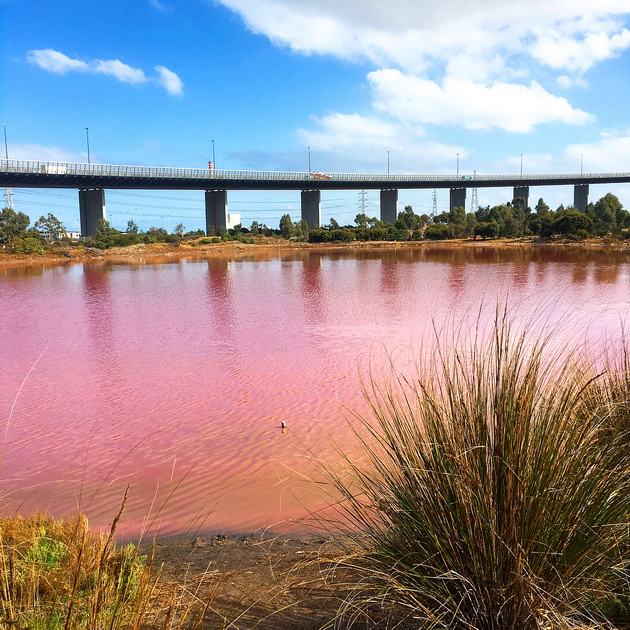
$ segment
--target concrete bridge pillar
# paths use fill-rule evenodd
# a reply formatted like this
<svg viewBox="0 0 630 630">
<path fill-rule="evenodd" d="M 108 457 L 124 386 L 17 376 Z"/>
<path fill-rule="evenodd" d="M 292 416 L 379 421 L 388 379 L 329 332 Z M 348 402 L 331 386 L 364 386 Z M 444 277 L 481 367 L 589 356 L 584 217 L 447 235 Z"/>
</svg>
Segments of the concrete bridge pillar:
<svg viewBox="0 0 630 630">
<path fill-rule="evenodd" d="M 227 228 L 228 218 L 227 190 L 205 190 L 205 197 L 206 229 L 206 234 L 216 233 L 217 228 Z"/>
<path fill-rule="evenodd" d="M 320 190 L 301 190 L 301 219 L 306 220 L 309 229 L 314 229 L 319 227 L 321 223 L 321 194 Z"/>
<path fill-rule="evenodd" d="M 522 210 L 526 210 L 528 206 L 529 202 L 529 186 L 515 186 L 513 190 L 513 200 L 520 199 L 521 197 L 525 201 L 521 204 L 519 204 Z"/>
<path fill-rule="evenodd" d="M 452 211 L 454 208 L 461 207 L 465 208 L 466 200 L 466 188 L 450 188 L 450 210 Z"/>
<path fill-rule="evenodd" d="M 574 207 L 581 212 L 585 212 L 588 205 L 589 184 L 579 184 L 574 186 Z"/>
<path fill-rule="evenodd" d="M 106 220 L 105 192 L 104 189 L 79 189 L 79 203 L 80 215 L 81 237 L 94 236 L 99 228 L 101 218 Z"/>
<path fill-rule="evenodd" d="M 398 189 L 385 189 L 380 191 L 380 218 L 382 222 L 394 224 L 396 222 L 398 215 Z"/>
</svg>

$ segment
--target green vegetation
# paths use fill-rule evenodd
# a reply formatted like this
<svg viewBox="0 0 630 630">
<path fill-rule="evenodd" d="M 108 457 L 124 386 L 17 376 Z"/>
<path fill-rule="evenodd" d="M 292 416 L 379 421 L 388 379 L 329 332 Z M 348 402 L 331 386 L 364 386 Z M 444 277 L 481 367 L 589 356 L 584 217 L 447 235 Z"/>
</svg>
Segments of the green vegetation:
<svg viewBox="0 0 630 630">
<path fill-rule="evenodd" d="M 482 207 L 471 213 L 466 213 L 464 208 L 459 207 L 432 217 L 414 214 L 412 206 L 406 206 L 393 225 L 359 214 L 355 218 L 356 226 L 341 226 L 332 218 L 328 226 L 311 231 L 309 241 L 314 242 L 384 240 L 388 241 L 439 240 L 459 238 L 479 238 L 484 239 L 534 237 L 551 238 L 555 236 L 577 240 L 594 236 L 630 239 L 630 213 L 623 208 L 617 197 L 609 193 L 594 204 L 590 203 L 584 214 L 573 208 L 560 206 L 554 213 L 541 198 L 533 210 L 525 206 L 525 199 L 519 198 L 502 205 Z"/>
<path fill-rule="evenodd" d="M 43 630 L 93 630 L 104 628 L 111 630 L 133 628 L 198 628 L 209 605 L 188 596 L 186 587 L 164 587 L 152 570 L 152 557 L 139 556 L 133 543 L 120 547 L 113 542 L 119 512 L 109 533 L 90 533 L 86 516 L 64 520 L 52 520 L 41 514 L 28 518 L 17 517 L 0 519 L 0 625 L 4 628 Z"/>
<path fill-rule="evenodd" d="M 467 344 L 458 337 L 456 346 L 448 352 L 443 344 L 422 365 L 416 378 L 409 380 L 396 373 L 383 386 L 371 381 L 365 391 L 374 419 L 362 419 L 358 433 L 367 455 L 367 466 L 347 457 L 345 472 L 332 477 L 343 497 L 341 518 L 360 531 L 345 564 L 359 570 L 362 579 L 346 606 L 347 614 L 367 613 L 377 604 L 413 623 L 411 627 L 462 630 L 531 630 L 605 627 L 607 622 L 628 621 L 628 557 L 630 385 L 630 349 L 625 344 L 621 360 L 609 360 L 603 371 L 588 363 L 581 352 L 563 354 L 551 348 L 551 336 L 541 340 L 513 332 L 505 315 L 499 316 L 491 335 L 478 334 Z"/>
</svg>

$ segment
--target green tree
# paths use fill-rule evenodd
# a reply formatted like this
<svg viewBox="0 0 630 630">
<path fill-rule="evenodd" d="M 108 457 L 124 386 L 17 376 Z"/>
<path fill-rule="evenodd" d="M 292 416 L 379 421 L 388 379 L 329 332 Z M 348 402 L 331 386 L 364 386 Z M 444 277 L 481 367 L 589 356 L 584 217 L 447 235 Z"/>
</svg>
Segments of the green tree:
<svg viewBox="0 0 630 630">
<path fill-rule="evenodd" d="M 399 213 L 398 218 L 403 219 L 408 229 L 413 230 L 419 229 L 423 224 L 422 218 L 414 213 L 412 205 L 407 205 L 402 213 Z"/>
<path fill-rule="evenodd" d="M 41 239 L 33 235 L 29 232 L 24 232 L 23 234 L 14 238 L 11 243 L 12 248 L 14 253 L 19 254 L 44 254 L 44 247 Z"/>
<path fill-rule="evenodd" d="M 51 213 L 48 213 L 47 217 L 41 216 L 39 220 L 34 223 L 34 228 L 39 231 L 44 239 L 49 243 L 60 240 L 66 235 L 66 230 L 62 223 Z"/>
<path fill-rule="evenodd" d="M 447 225 L 442 223 L 435 223 L 427 226 L 424 233 L 424 238 L 428 240 L 443 240 L 449 238 L 449 229 Z"/>
<path fill-rule="evenodd" d="M 357 226 L 361 228 L 366 228 L 368 224 L 368 220 L 369 220 L 366 214 L 364 213 L 358 213 L 355 218 L 354 221 Z"/>
<path fill-rule="evenodd" d="M 174 229 L 174 234 L 176 234 L 182 237 L 185 233 L 185 227 L 183 223 L 179 223 Z"/>
<path fill-rule="evenodd" d="M 261 228 L 259 222 L 255 221 L 252 221 L 250 229 L 251 229 L 251 233 L 254 235 L 258 235 L 260 232 Z"/>
<path fill-rule="evenodd" d="M 132 219 L 128 220 L 127 225 L 126 232 L 130 234 L 137 234 L 139 230 L 138 227 L 137 223 Z"/>
<path fill-rule="evenodd" d="M 499 224 L 495 221 L 491 221 L 489 222 L 480 222 L 475 228 L 474 232 L 475 236 L 481 236 L 484 240 L 487 238 L 497 238 L 500 232 L 500 228 Z"/>
<path fill-rule="evenodd" d="M 295 223 L 295 236 L 301 241 L 309 241 L 309 229 L 307 221 L 305 219 L 301 219 L 301 220 Z"/>
<path fill-rule="evenodd" d="M 0 243 L 7 242 L 25 233 L 28 227 L 30 220 L 28 216 L 20 211 L 16 213 L 13 209 L 5 208 L 0 213 Z"/>
<path fill-rule="evenodd" d="M 577 235 L 580 230 L 591 231 L 594 223 L 590 217 L 574 208 L 568 208 L 556 218 L 552 225 L 554 233 L 565 235 Z"/>
<path fill-rule="evenodd" d="M 281 217 L 279 224 L 279 228 L 282 235 L 285 239 L 289 239 L 295 236 L 295 226 L 289 214 L 286 214 Z"/>
<path fill-rule="evenodd" d="M 617 227 L 617 215 L 623 209 L 622 205 L 617 197 L 610 192 L 594 204 L 593 209 L 594 228 L 597 233 L 604 235 L 615 231 Z"/>
<path fill-rule="evenodd" d="M 339 223 L 333 218 L 331 217 L 329 225 L 329 229 L 331 230 L 335 229 L 339 229 L 340 227 Z"/>
</svg>

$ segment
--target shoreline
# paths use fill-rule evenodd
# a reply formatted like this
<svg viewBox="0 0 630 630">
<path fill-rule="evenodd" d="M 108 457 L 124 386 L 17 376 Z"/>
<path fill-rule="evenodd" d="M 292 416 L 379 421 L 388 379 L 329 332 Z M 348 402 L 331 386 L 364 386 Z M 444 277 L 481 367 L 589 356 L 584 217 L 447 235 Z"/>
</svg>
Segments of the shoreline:
<svg viewBox="0 0 630 630">
<path fill-rule="evenodd" d="M 192 258 L 209 258 L 230 255 L 245 255 L 260 252 L 298 252 L 365 251 L 423 249 L 429 248 L 438 249 L 481 248 L 486 249 L 509 248 L 534 248 L 538 247 L 600 249 L 630 252 L 630 241 L 620 241 L 604 239 L 594 239 L 582 241 L 548 240 L 528 237 L 516 239 L 497 239 L 487 240 L 453 239 L 437 241 L 354 241 L 346 243 L 312 243 L 283 241 L 268 237 L 262 242 L 250 244 L 233 241 L 214 244 L 199 245 L 158 243 L 154 244 L 142 244 L 96 251 L 92 248 L 60 247 L 58 252 L 50 252 L 43 254 L 10 254 L 0 253 L 0 268 L 15 268 L 37 266 L 54 266 L 86 262 L 125 262 L 136 263 L 167 262 L 159 259 L 168 258 L 178 260 Z"/>
</svg>

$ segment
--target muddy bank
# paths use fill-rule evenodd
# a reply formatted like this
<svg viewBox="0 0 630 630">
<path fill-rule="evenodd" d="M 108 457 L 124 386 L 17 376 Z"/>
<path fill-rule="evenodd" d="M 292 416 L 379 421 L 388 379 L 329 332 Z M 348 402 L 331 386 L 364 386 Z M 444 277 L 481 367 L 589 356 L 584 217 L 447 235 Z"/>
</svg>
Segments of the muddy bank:
<svg viewBox="0 0 630 630">
<path fill-rule="evenodd" d="M 156 263 L 167 262 L 177 259 L 192 259 L 228 256 L 235 257 L 267 253 L 272 257 L 280 252 L 319 251 L 372 251 L 414 249 L 458 249 L 462 248 L 503 249 L 548 247 L 592 250 L 598 249 L 630 252 L 630 241 L 617 241 L 602 239 L 593 239 L 585 241 L 547 241 L 536 238 L 504 239 L 483 241 L 475 240 L 417 241 L 373 241 L 369 242 L 357 241 L 346 243 L 302 243 L 262 237 L 254 245 L 235 241 L 193 246 L 189 243 L 173 244 L 162 243 L 133 245 L 128 247 L 117 247 L 103 250 L 81 247 L 60 247 L 41 255 L 31 255 L 0 253 L 0 267 L 26 267 L 36 265 L 52 266 L 80 262 L 92 262 L 105 261 L 109 262 Z"/>
</svg>

